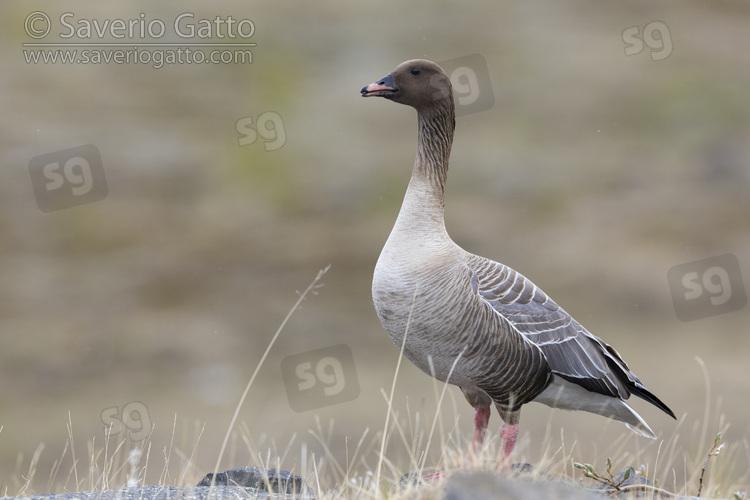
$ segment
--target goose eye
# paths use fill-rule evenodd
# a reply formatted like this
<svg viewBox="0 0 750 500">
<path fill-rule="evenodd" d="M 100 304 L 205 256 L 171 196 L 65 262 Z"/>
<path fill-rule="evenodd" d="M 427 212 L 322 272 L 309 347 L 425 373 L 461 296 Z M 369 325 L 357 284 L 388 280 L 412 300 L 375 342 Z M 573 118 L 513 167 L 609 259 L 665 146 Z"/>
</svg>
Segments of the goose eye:
<svg viewBox="0 0 750 500">
<path fill-rule="evenodd" d="M 415 75 L 419 75 L 421 72 L 420 68 L 416 67 L 415 67 L 410 70 L 411 74 Z"/>
</svg>

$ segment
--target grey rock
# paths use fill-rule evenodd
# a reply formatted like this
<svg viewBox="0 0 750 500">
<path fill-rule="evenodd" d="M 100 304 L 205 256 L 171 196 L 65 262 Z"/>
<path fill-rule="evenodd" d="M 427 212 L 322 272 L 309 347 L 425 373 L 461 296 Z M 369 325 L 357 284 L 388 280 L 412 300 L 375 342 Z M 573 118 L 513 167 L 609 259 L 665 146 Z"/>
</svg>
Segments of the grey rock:
<svg viewBox="0 0 750 500">
<path fill-rule="evenodd" d="M 602 494 L 569 484 L 557 481 L 543 481 L 518 477 L 512 477 L 484 472 L 469 473 L 462 473 L 454 475 L 449 478 L 445 487 L 444 500 L 548 500 L 552 499 L 561 500 L 602 500 Z"/>
<path fill-rule="evenodd" d="M 212 500 L 243 499 L 270 500 L 271 497 L 268 492 L 264 492 L 250 488 L 219 486 L 214 487 L 209 497 L 209 487 L 142 486 L 123 488 L 119 490 L 104 490 L 42 495 L 21 496 L 14 498 L 33 500 L 175 500 Z M 294 495 L 274 495 L 273 499 L 295 499 L 301 497 Z M 7 496 L 5 500 L 12 498 Z"/>
<path fill-rule="evenodd" d="M 214 474 L 209 472 L 196 487 L 152 486 L 142 486 L 128 487 L 117 490 L 104 490 L 42 495 L 27 495 L 14 498 L 33 500 L 225 500 L 243 499 L 264 500 L 313 500 L 315 496 L 310 488 L 303 485 L 303 479 L 287 471 L 252 467 L 245 467 L 216 473 L 215 486 L 209 487 Z M 5 497 L 0 500 L 8 500 L 15 497 Z"/>
<path fill-rule="evenodd" d="M 458 473 L 448 478 L 444 491 L 444 500 L 600 500 L 615 498 L 631 499 L 638 498 L 674 498 L 678 500 L 702 500 L 697 497 L 689 496 L 675 496 L 656 487 L 645 477 L 637 475 L 632 467 L 625 467 L 614 479 L 615 484 L 619 484 L 620 492 L 604 484 L 581 486 L 572 483 L 541 477 L 533 478 L 518 474 L 514 467 L 514 475 L 508 476 L 486 472 Z M 625 472 L 631 468 L 629 477 L 625 480 Z"/>
<path fill-rule="evenodd" d="M 269 469 L 254 467 L 244 467 L 227 470 L 217 473 L 208 473 L 196 486 L 210 486 L 213 479 L 215 485 L 246 487 L 265 492 L 270 491 L 275 493 L 300 494 L 312 495 L 312 490 L 306 486 L 303 491 L 304 479 L 285 470 Z"/>
<path fill-rule="evenodd" d="M 454 472 L 449 470 L 445 471 L 439 470 L 434 471 L 422 471 L 421 473 L 413 472 L 408 472 L 402 475 L 399 480 L 399 484 L 402 489 L 409 486 L 417 486 L 437 480 L 446 475 L 451 474 Z M 534 469 L 532 465 L 528 463 L 514 463 L 511 467 L 513 477 L 524 474 L 528 474 L 532 473 Z"/>
</svg>

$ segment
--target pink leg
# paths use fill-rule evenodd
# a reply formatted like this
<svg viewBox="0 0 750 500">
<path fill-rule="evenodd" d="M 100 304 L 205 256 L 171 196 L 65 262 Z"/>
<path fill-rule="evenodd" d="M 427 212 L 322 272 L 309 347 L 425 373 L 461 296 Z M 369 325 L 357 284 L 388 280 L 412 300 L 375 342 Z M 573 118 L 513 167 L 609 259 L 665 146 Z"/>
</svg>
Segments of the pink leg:
<svg viewBox="0 0 750 500">
<path fill-rule="evenodd" d="M 436 471 L 436 472 L 425 474 L 421 477 L 424 479 L 430 481 L 438 481 L 442 479 L 446 476 L 446 471 Z"/>
<path fill-rule="evenodd" d="M 481 451 L 481 450 L 488 425 L 491 412 L 490 407 L 482 408 L 475 408 L 474 422 L 475 428 L 472 440 L 472 450 L 475 454 Z"/>
<path fill-rule="evenodd" d="M 468 460 L 470 461 L 481 452 L 491 413 L 490 407 L 477 407 L 475 410 L 474 421 L 475 427 L 471 444 L 471 449 L 468 454 Z M 437 480 L 441 479 L 445 476 L 447 471 L 438 471 L 434 473 L 424 475 L 423 478 L 430 480 Z"/>
<path fill-rule="evenodd" d="M 501 464 L 502 468 L 509 468 L 511 463 L 511 456 L 514 449 L 519 430 L 519 424 L 504 424 L 500 430 L 500 435 L 502 442 L 503 455 L 501 459 Z"/>
</svg>

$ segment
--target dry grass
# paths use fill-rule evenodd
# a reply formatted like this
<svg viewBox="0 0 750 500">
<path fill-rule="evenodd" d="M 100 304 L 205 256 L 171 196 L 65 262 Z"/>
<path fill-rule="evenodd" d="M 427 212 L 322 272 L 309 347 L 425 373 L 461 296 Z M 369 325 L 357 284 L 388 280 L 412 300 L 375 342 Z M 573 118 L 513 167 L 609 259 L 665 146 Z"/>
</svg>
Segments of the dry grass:
<svg viewBox="0 0 750 500">
<path fill-rule="evenodd" d="M 360 436 L 334 443 L 334 420 L 325 425 L 316 417 L 316 427 L 308 432 L 317 444 L 318 453 L 309 450 L 306 442 L 297 443 L 295 433 L 282 449 L 265 434 L 255 435 L 245 423 L 236 424 L 240 410 L 252 388 L 257 373 L 288 320 L 308 294 L 315 293 L 327 268 L 320 271 L 291 308 L 265 350 L 239 400 L 213 470 L 221 470 L 223 464 L 233 462 L 238 448 L 244 448 L 260 467 L 287 468 L 303 477 L 321 499 L 353 498 L 440 498 L 444 480 L 416 485 L 400 481 L 406 471 L 420 476 L 435 471 L 489 471 L 505 474 L 497 470 L 498 438 L 490 432 L 481 453 L 467 459 L 468 443 L 454 398 L 446 397 L 446 385 L 435 381 L 433 387 L 438 409 L 451 402 L 455 417 L 447 422 L 441 410 L 430 416 L 412 412 L 407 401 L 406 414 L 400 414 L 393 405 L 400 363 L 396 367 L 390 393 L 383 392 L 384 428 L 374 433 L 365 428 Z M 750 457 L 750 447 L 747 442 L 724 443 L 721 436 L 730 427 L 720 414 L 715 414 L 709 377 L 704 363 L 697 357 L 704 374 L 706 386 L 706 406 L 702 418 L 681 417 L 671 435 L 646 444 L 631 433 L 624 431 L 620 438 L 606 446 L 595 456 L 581 457 L 576 440 L 568 444 L 563 429 L 559 429 L 562 445 L 554 449 L 550 447 L 552 428 L 549 424 L 538 454 L 530 449 L 528 436 L 522 436 L 516 453 L 533 464 L 533 471 L 526 477 L 533 480 L 553 480 L 590 485 L 597 481 L 618 488 L 611 472 L 630 465 L 654 484 L 646 490 L 666 495 L 707 495 L 713 498 L 744 498 L 750 473 L 734 465 Z M 161 467 L 158 485 L 192 486 L 202 474 L 194 463 L 204 427 L 180 428 L 175 415 L 171 442 L 160 450 L 153 448 L 150 437 L 136 444 L 125 439 L 117 441 L 107 434 L 102 444 L 92 438 L 84 456 L 75 448 L 73 421 L 68 420 L 68 442 L 46 481 L 46 491 L 106 490 L 143 484 L 148 467 Z M 25 471 L 17 474 L 12 485 L 0 485 L 0 493 L 18 495 L 34 493 L 29 485 L 41 483 L 36 470 L 45 447 L 40 445 L 30 460 Z M 393 456 L 405 454 L 408 465 L 404 471 L 398 466 Z M 335 450 L 344 447 L 346 462 L 337 461 Z M 604 464 L 604 472 L 598 472 L 595 464 Z M 62 471 L 62 463 L 73 465 Z M 157 466 L 157 454 L 161 456 L 161 464 Z M 710 436 L 718 428 L 712 443 Z"/>
</svg>

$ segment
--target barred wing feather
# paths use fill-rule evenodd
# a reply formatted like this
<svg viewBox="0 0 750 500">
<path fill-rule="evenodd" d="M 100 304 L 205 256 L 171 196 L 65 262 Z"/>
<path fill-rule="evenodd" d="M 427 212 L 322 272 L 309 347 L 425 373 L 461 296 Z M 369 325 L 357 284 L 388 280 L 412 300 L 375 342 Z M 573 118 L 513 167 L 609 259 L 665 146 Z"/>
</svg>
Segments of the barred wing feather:
<svg viewBox="0 0 750 500">
<path fill-rule="evenodd" d="M 472 288 L 520 333 L 542 351 L 553 374 L 598 394 L 625 399 L 634 394 L 648 401 L 674 417 L 672 411 L 645 387 L 623 360 L 616 350 L 589 332 L 531 281 L 505 265 L 475 256 L 475 260 L 470 263 L 470 268 Z"/>
</svg>

